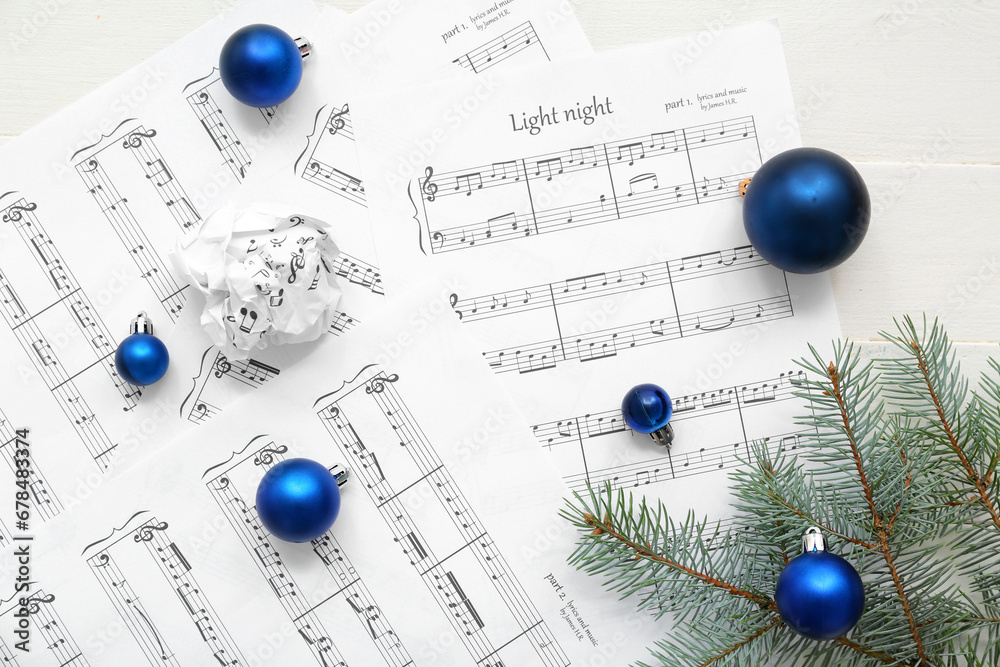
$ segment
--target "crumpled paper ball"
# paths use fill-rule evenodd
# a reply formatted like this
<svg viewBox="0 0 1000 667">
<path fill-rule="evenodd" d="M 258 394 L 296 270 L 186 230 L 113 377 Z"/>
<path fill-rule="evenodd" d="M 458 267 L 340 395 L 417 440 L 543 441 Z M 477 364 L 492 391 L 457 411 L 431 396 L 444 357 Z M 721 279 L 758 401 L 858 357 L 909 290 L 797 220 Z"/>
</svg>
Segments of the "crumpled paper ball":
<svg viewBox="0 0 1000 667">
<path fill-rule="evenodd" d="M 292 213 L 275 205 L 255 204 L 240 213 L 229 203 L 210 215 L 195 234 L 180 238 L 171 256 L 177 271 L 206 296 L 206 307 L 199 320 L 209 337 L 231 359 L 246 359 L 252 349 L 277 344 L 308 342 L 319 338 L 331 325 L 341 295 L 333 265 L 339 251 L 329 232 L 330 226 L 322 220 Z"/>
</svg>

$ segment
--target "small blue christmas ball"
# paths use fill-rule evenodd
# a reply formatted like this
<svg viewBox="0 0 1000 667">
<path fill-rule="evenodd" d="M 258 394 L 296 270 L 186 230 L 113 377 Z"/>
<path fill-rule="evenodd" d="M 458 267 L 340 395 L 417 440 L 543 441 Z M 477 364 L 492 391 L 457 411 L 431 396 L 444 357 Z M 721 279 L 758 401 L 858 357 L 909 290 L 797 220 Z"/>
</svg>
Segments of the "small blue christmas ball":
<svg viewBox="0 0 1000 667">
<path fill-rule="evenodd" d="M 237 30 L 225 43 L 220 54 L 220 73 L 223 84 L 236 99 L 249 106 L 261 108 L 275 106 L 285 101 L 294 93 L 300 82 L 303 69 L 302 56 L 294 40 L 285 32 L 273 26 L 265 24 L 253 24 Z"/>
<path fill-rule="evenodd" d="M 256 504 L 259 517 L 265 528 L 276 537 L 289 542 L 305 542 L 318 538 L 328 531 L 335 521 L 339 513 L 341 502 L 340 490 L 335 477 L 327 468 L 315 461 L 303 458 L 295 458 L 280 462 L 267 471 L 259 484 L 256 495 Z"/>
<path fill-rule="evenodd" d="M 779 154 L 766 162 L 753 176 L 747 188 L 743 204 L 743 222 L 749 241 L 763 258 L 776 267 L 792 273 L 814 273 L 831 269 L 844 261 L 856 251 L 866 234 L 871 216 L 871 204 L 868 190 L 858 171 L 845 159 L 832 152 L 815 148 L 796 148 Z"/>
<path fill-rule="evenodd" d="M 118 347 L 115 354 L 115 367 L 120 377 L 130 384 L 144 386 L 152 384 L 160 380 L 166 373 L 169 363 L 169 355 L 166 347 L 162 341 L 152 334 L 142 333 L 133 333 L 125 338 Z"/>
<path fill-rule="evenodd" d="M 798 634 L 813 640 L 831 640 L 842 636 L 857 624 L 864 610 L 865 596 L 862 581 L 856 570 L 842 557 L 826 551 L 807 551 L 793 559 L 785 566 L 777 581 L 775 600 L 780 616 L 787 626 Z"/>
<path fill-rule="evenodd" d="M 672 403 L 668 393 L 656 384 L 641 384 L 632 388 L 625 396 L 622 403 L 622 412 L 626 423 L 633 431 L 641 433 L 652 433 L 666 425 L 672 414 Z"/>
</svg>

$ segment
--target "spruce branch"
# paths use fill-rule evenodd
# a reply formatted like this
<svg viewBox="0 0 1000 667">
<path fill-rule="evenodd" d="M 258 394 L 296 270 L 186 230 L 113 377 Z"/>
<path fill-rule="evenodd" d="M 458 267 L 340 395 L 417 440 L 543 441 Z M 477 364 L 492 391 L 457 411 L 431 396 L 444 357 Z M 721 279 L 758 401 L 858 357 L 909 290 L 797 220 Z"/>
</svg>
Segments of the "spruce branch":
<svg viewBox="0 0 1000 667">
<path fill-rule="evenodd" d="M 675 628 L 651 649 L 652 658 L 663 667 L 724 664 L 901 665 L 912 667 L 976 667 L 1000 662 L 1000 526 L 994 520 L 1000 483 L 1000 365 L 994 362 L 976 392 L 970 392 L 945 333 L 937 323 L 920 331 L 905 317 L 894 340 L 903 357 L 877 364 L 864 362 L 850 343 L 835 343 L 829 360 L 811 347 L 812 357 L 799 361 L 807 376 L 792 381 L 808 412 L 797 423 L 806 428 L 791 451 L 766 441 L 749 443 L 749 457 L 730 472 L 735 520 L 731 529 L 688 514 L 676 522 L 662 502 L 654 506 L 610 486 L 570 499 L 563 514 L 580 532 L 571 562 L 626 597 L 637 596 L 639 609 L 660 618 L 669 613 Z M 847 558 L 861 574 L 866 587 L 866 610 L 855 630 L 832 642 L 813 642 L 794 634 L 781 620 L 772 594 L 778 577 L 808 526 L 818 526 L 828 537 L 832 550 Z"/>
</svg>

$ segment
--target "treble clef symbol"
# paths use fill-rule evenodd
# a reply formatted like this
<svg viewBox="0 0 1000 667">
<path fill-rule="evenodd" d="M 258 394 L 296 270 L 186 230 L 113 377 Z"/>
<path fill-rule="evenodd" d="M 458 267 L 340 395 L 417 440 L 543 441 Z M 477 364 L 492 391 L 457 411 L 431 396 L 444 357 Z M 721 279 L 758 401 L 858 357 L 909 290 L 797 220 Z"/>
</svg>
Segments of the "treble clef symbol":
<svg viewBox="0 0 1000 667">
<path fill-rule="evenodd" d="M 339 131 L 345 127 L 345 121 L 343 116 L 347 114 L 349 110 L 348 104 L 345 104 L 343 108 L 333 113 L 330 117 L 328 131 L 330 135 L 336 135 Z"/>
<path fill-rule="evenodd" d="M 375 393 L 383 393 L 385 388 L 385 383 L 395 383 L 399 378 L 397 374 L 393 374 L 387 377 L 374 377 L 365 388 L 365 393 L 369 395 Z"/>
<path fill-rule="evenodd" d="M 298 253 L 292 253 L 292 258 L 290 264 L 291 273 L 288 280 L 288 284 L 293 284 L 297 279 L 297 271 L 305 268 L 304 249 L 300 248 Z"/>
<path fill-rule="evenodd" d="M 281 445 L 273 449 L 267 448 L 263 448 L 257 452 L 257 454 L 253 460 L 254 465 L 260 466 L 265 465 L 271 465 L 274 460 L 274 455 L 278 455 L 286 453 L 288 449 L 286 445 Z"/>
<path fill-rule="evenodd" d="M 49 604 L 55 601 L 55 596 L 52 594 L 47 594 L 43 596 L 36 595 L 32 596 L 27 599 L 28 604 L 27 606 L 29 614 L 33 614 L 38 613 L 41 604 Z"/>
<path fill-rule="evenodd" d="M 428 166 L 425 170 L 425 176 L 420 187 L 421 191 L 425 194 L 427 201 L 435 201 L 438 188 L 437 184 L 430 182 L 434 172 L 432 167 Z"/>
<path fill-rule="evenodd" d="M 152 541 L 154 531 L 163 531 L 168 528 L 168 524 L 165 522 L 159 522 L 161 523 L 150 525 L 146 525 L 139 528 L 134 538 L 135 543 L 144 542 L 148 542 Z"/>
<path fill-rule="evenodd" d="M 134 131 L 127 136 L 123 142 L 122 146 L 125 148 L 133 148 L 131 149 L 139 148 L 142 144 L 142 138 L 152 138 L 156 136 L 155 128 L 150 130 L 145 132 L 138 130 Z"/>
<path fill-rule="evenodd" d="M 218 379 L 229 373 L 232 369 L 231 364 L 225 355 L 220 354 L 216 362 L 214 374 Z"/>
<path fill-rule="evenodd" d="M 36 210 L 37 204 L 33 203 L 29 203 L 23 206 L 16 204 L 9 207 L 3 217 L 3 222 L 17 222 L 21 221 L 24 212 L 30 212 Z"/>
</svg>

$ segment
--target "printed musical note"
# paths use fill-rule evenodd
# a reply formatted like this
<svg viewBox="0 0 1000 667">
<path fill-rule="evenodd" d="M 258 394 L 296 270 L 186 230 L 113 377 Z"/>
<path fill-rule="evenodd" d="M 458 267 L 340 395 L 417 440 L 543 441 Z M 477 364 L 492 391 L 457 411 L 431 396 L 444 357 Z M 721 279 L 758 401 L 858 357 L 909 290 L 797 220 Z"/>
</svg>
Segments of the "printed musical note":
<svg viewBox="0 0 1000 667">
<path fill-rule="evenodd" d="M 173 180 L 173 176 L 164 163 L 162 159 L 157 159 L 153 162 L 146 161 L 146 165 L 150 168 L 145 177 L 150 180 L 158 187 L 162 187 Z"/>
</svg>

